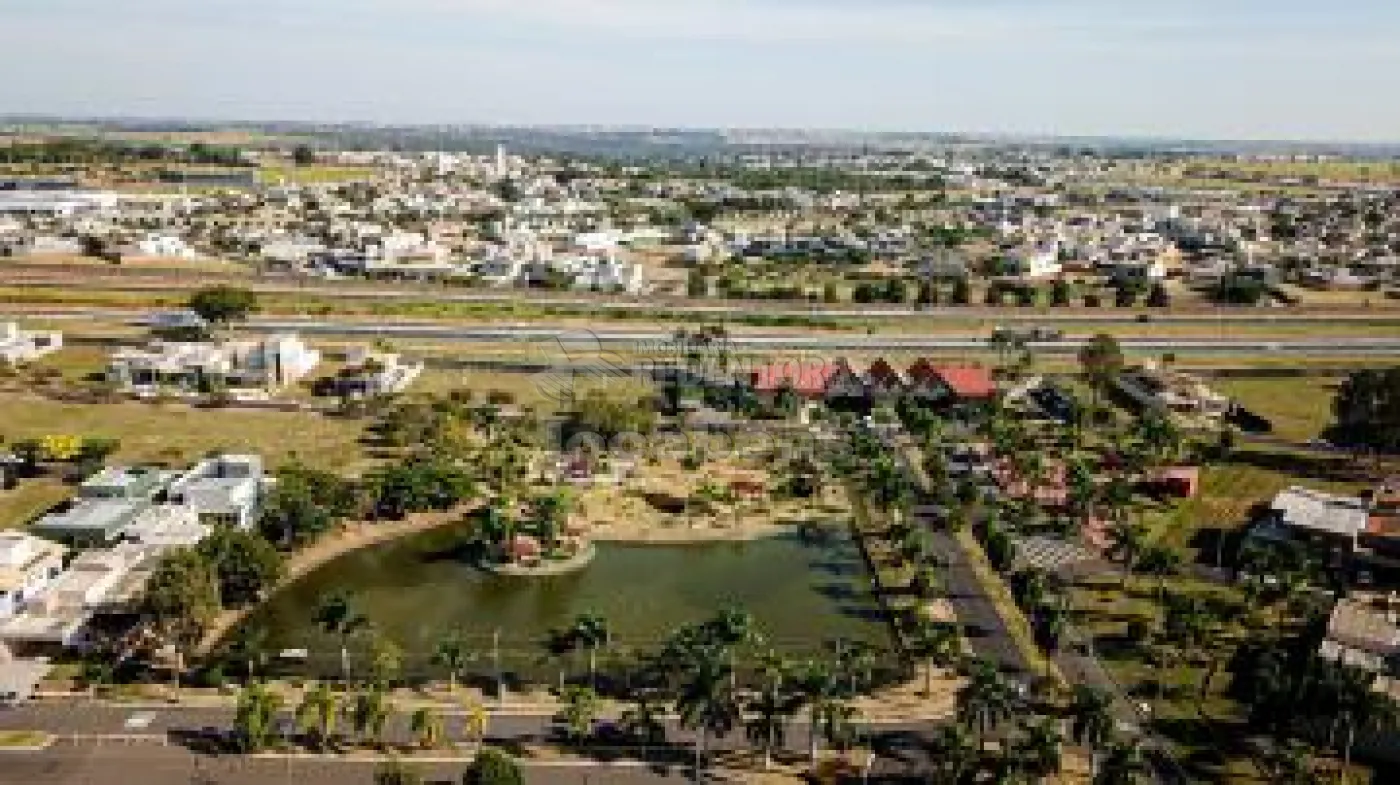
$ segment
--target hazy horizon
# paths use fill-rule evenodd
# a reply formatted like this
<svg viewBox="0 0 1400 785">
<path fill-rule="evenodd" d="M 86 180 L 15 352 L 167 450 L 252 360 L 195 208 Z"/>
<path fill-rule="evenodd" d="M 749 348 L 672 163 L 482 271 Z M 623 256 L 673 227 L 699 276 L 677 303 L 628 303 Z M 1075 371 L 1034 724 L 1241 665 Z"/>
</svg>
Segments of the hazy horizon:
<svg viewBox="0 0 1400 785">
<path fill-rule="evenodd" d="M 1297 0 L 1176 0 L 1126 15 L 1110 0 L 877 0 L 719 0 L 701 4 L 651 0 L 301 0 L 289 7 L 273 0 L 8 0 L 0 14 L 10 38 L 3 59 L 19 77 L 0 83 L 0 113 L 90 118 L 183 119 L 212 122 L 284 122 L 385 124 L 947 133 L 987 136 L 1226 141 L 1400 142 L 1400 107 L 1387 100 L 1400 78 L 1400 4 L 1351 0 L 1345 12 Z"/>
</svg>

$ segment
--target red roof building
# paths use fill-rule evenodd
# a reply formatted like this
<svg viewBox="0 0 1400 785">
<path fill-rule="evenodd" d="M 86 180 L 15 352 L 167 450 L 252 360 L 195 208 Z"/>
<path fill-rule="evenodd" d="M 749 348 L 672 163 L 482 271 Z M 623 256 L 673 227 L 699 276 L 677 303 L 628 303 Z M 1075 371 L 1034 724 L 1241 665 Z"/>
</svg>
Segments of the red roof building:
<svg viewBox="0 0 1400 785">
<path fill-rule="evenodd" d="M 754 390 L 761 394 L 774 394 L 785 388 L 791 388 L 797 395 L 807 398 L 821 398 L 827 393 L 833 378 L 846 369 L 845 362 L 812 360 L 783 362 L 761 367 L 753 371 L 752 380 Z"/>
<path fill-rule="evenodd" d="M 908 376 L 915 389 L 927 395 L 938 397 L 948 396 L 961 401 L 985 400 L 994 396 L 997 388 L 989 370 L 979 366 L 937 366 L 925 359 L 920 359 L 909 368 Z"/>
</svg>

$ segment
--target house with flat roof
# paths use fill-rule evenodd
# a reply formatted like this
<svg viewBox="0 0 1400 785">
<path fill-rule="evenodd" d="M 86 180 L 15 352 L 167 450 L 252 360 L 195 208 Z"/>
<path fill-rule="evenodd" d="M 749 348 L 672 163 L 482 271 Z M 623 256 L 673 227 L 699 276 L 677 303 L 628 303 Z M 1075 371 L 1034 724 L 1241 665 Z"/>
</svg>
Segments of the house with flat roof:
<svg viewBox="0 0 1400 785">
<path fill-rule="evenodd" d="M 61 332 L 53 331 L 23 331 L 18 324 L 13 322 L 0 322 L 0 359 L 16 365 L 36 360 L 61 348 L 63 344 L 63 336 Z"/>
<path fill-rule="evenodd" d="M 63 559 L 68 550 L 59 544 L 20 531 L 2 531 L 0 535 L 0 619 L 12 615 L 32 597 L 44 591 L 63 569 Z"/>
<path fill-rule="evenodd" d="M 252 455 L 224 455 L 203 460 L 171 484 L 167 492 L 168 504 L 185 506 L 193 510 L 200 522 L 206 525 L 227 525 L 245 529 L 250 528 L 256 521 L 263 495 L 263 487 L 266 481 L 261 457 Z"/>
<path fill-rule="evenodd" d="M 295 334 L 270 335 L 263 340 L 216 343 L 158 342 L 145 349 L 127 349 L 116 352 L 110 357 L 107 373 L 109 380 L 130 392 L 140 395 L 155 395 L 163 392 L 193 394 L 225 390 L 235 397 L 264 398 L 300 381 L 321 362 L 320 352 L 309 347 Z"/>
<path fill-rule="evenodd" d="M 1357 497 L 1337 495 L 1299 486 L 1292 486 L 1279 492 L 1270 503 L 1266 518 L 1253 534 L 1257 536 L 1276 539 L 1280 536 L 1320 544 L 1349 553 L 1356 551 L 1359 536 L 1366 531 L 1369 523 L 1369 505 L 1367 501 Z"/>
<path fill-rule="evenodd" d="M 121 536 L 123 531 L 151 504 L 147 501 L 105 500 L 78 500 L 66 509 L 50 513 L 31 525 L 29 530 L 39 536 L 76 548 L 100 548 L 116 542 Z"/>
<path fill-rule="evenodd" d="M 165 548 L 124 542 L 112 548 L 85 552 L 79 555 L 48 588 L 11 617 L 0 621 L 0 640 L 10 646 L 44 650 L 56 647 L 82 647 L 90 641 L 89 625 L 98 615 L 130 612 L 136 605 Z"/>
<path fill-rule="evenodd" d="M 317 382 L 317 394 L 353 398 L 362 398 L 396 394 L 404 391 L 421 375 L 425 367 L 424 363 L 406 361 L 398 354 L 372 351 L 362 347 L 357 347 L 348 353 L 345 367 L 333 377 Z"/>
</svg>

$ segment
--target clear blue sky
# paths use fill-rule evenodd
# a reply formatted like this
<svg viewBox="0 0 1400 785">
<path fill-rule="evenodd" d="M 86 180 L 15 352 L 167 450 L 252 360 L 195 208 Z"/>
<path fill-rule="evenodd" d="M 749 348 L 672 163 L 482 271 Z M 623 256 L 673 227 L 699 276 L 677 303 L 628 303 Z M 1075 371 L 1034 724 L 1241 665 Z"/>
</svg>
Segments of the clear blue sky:
<svg viewBox="0 0 1400 785">
<path fill-rule="evenodd" d="M 1400 0 L 907 0 L 0 0 L 1 62 L 0 112 L 256 119 L 831 128 L 1247 138 L 1400 140 Z"/>
</svg>

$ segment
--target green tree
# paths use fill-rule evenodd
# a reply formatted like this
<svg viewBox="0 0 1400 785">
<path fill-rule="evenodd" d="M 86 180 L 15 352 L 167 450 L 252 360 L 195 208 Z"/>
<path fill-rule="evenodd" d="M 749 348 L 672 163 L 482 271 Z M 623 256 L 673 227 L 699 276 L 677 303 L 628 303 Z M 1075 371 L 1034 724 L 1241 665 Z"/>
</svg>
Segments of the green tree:
<svg viewBox="0 0 1400 785">
<path fill-rule="evenodd" d="M 229 526 L 218 526 L 196 549 L 215 569 L 218 579 L 222 603 L 227 607 L 242 607 L 255 602 L 281 578 L 284 561 L 274 546 L 257 533 L 242 530 Z"/>
<path fill-rule="evenodd" d="M 350 678 L 349 638 L 368 625 L 368 619 L 357 610 L 348 596 L 341 592 L 328 597 L 317 607 L 313 620 L 325 633 L 339 637 L 342 678 L 348 682 Z"/>
<path fill-rule="evenodd" d="M 1103 691 L 1084 685 L 1077 685 L 1073 690 L 1068 713 L 1070 720 L 1070 735 L 1076 742 L 1088 748 L 1091 756 L 1091 770 L 1097 773 L 1097 764 L 1100 750 L 1113 740 L 1115 724 L 1111 711 L 1111 698 Z"/>
<path fill-rule="evenodd" d="M 588 652 L 589 661 L 588 665 L 590 683 L 596 687 L 597 655 L 600 650 L 608 645 L 612 637 L 611 632 L 606 619 L 599 614 L 591 612 L 586 612 L 576 617 L 566 634 L 575 644 Z"/>
<path fill-rule="evenodd" d="M 245 687 L 240 693 L 237 704 L 234 726 L 234 733 L 241 750 L 246 753 L 260 752 L 267 747 L 274 733 L 277 714 L 282 702 L 280 696 L 268 689 L 266 685 L 254 682 Z"/>
<path fill-rule="evenodd" d="M 434 650 L 432 660 L 433 664 L 444 669 L 447 674 L 450 692 L 455 692 L 460 678 L 463 674 L 471 658 L 471 651 L 465 637 L 460 633 L 453 633 L 438 642 Z"/>
<path fill-rule="evenodd" d="M 695 750 L 695 772 L 698 780 L 706 764 L 710 735 L 725 737 L 740 720 L 740 708 L 730 684 L 728 662 L 712 649 L 706 654 L 702 654 L 680 690 L 676 703 L 682 728 L 698 732 Z"/>
<path fill-rule="evenodd" d="M 636 696 L 631 707 L 624 711 L 620 718 L 621 727 L 631 738 L 645 746 L 654 746 L 664 743 L 666 738 L 666 727 L 663 719 L 664 705 L 655 693 L 644 691 Z"/>
<path fill-rule="evenodd" d="M 1400 367 L 1383 370 L 1365 370 L 1351 374 L 1339 387 L 1333 403 L 1333 411 L 1337 421 L 1330 435 L 1340 443 L 1359 448 L 1366 448 L 1388 454 L 1400 453 Z"/>
<path fill-rule="evenodd" d="M 1094 392 L 1096 405 L 1101 399 L 1102 394 L 1110 388 L 1124 367 L 1124 357 L 1118 341 L 1112 335 L 1100 334 L 1095 336 L 1080 349 L 1078 358 L 1082 373 Z"/>
<path fill-rule="evenodd" d="M 1126 741 L 1113 744 L 1105 756 L 1093 779 L 1093 785 L 1133 785 L 1140 781 L 1140 775 L 1146 770 L 1140 747 L 1135 743 Z"/>
<path fill-rule="evenodd" d="M 315 688 L 305 693 L 295 712 L 296 725 L 312 738 L 317 748 L 326 749 L 334 737 L 337 719 L 340 712 L 340 699 L 327 683 L 318 683 Z"/>
<path fill-rule="evenodd" d="M 296 166 L 310 166 L 316 164 L 316 156 L 314 151 L 309 145 L 297 145 L 293 150 L 292 155 L 293 161 Z"/>
<path fill-rule="evenodd" d="M 188 302 L 189 309 L 211 324 L 225 326 L 237 321 L 241 321 L 257 310 L 257 299 L 254 293 L 245 289 L 221 285 L 202 289 L 194 293 Z"/>
<path fill-rule="evenodd" d="M 751 718 L 745 722 L 745 732 L 748 740 L 762 751 L 765 770 L 771 768 L 773 752 L 784 747 L 787 727 L 796 710 L 794 699 L 784 688 L 781 674 L 774 674 L 774 678 L 769 678 L 744 707 Z"/>
<path fill-rule="evenodd" d="M 381 743 L 384 729 L 392 713 L 392 708 L 384 691 L 378 687 L 372 687 L 355 694 L 350 710 L 350 717 L 353 728 L 362 740 L 367 740 L 375 744 Z"/>
<path fill-rule="evenodd" d="M 930 775 L 935 785 L 963 785 L 971 780 L 977 771 L 980 754 L 977 743 L 961 725 L 941 725 L 934 730 L 926 746 L 931 768 Z"/>
<path fill-rule="evenodd" d="M 410 730 L 421 749 L 434 749 L 440 746 L 443 740 L 444 728 L 442 717 L 430 707 L 419 707 L 410 717 Z"/>
<path fill-rule="evenodd" d="M 1012 686 L 997 669 L 988 662 L 976 662 L 972 667 L 967 683 L 957 693 L 957 716 L 960 723 L 977 733 L 980 739 L 1012 717 L 1019 708 L 1020 700 Z"/>
<path fill-rule="evenodd" d="M 572 685 L 565 688 L 561 696 L 563 707 L 559 718 L 562 722 L 569 739 L 575 743 L 582 743 L 592 736 L 594 724 L 602 704 L 596 692 L 590 687 Z"/>
<path fill-rule="evenodd" d="M 421 772 L 396 758 L 391 758 L 377 764 L 373 773 L 374 785 L 423 785 L 424 778 Z"/>
<path fill-rule="evenodd" d="M 197 644 L 222 608 L 217 575 L 212 565 L 196 549 L 178 548 L 166 553 L 147 582 L 142 604 L 144 613 L 152 619 L 161 637 L 176 652 L 175 679 L 177 685 L 183 670 L 183 654 Z"/>
<path fill-rule="evenodd" d="M 462 785 L 524 785 L 524 776 L 518 764 L 507 753 L 492 747 L 486 747 L 479 751 L 473 761 L 463 774 Z"/>
<path fill-rule="evenodd" d="M 962 658 L 962 638 L 955 624 L 944 622 L 933 622 L 921 617 L 920 622 L 914 629 L 910 636 L 909 645 L 914 654 L 924 660 L 925 694 L 931 696 L 933 691 L 933 677 L 935 668 L 945 668 L 955 666 Z"/>
</svg>

